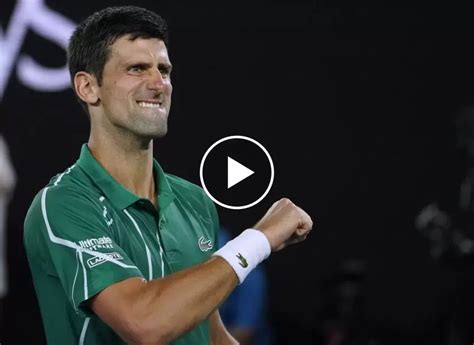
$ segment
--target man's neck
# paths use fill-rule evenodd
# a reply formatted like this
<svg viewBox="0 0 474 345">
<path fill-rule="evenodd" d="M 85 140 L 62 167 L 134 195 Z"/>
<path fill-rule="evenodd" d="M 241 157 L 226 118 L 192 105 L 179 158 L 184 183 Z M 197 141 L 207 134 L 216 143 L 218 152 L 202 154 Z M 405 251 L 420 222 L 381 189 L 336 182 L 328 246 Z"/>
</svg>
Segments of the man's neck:
<svg viewBox="0 0 474 345">
<path fill-rule="evenodd" d="M 156 207 L 156 201 L 155 184 L 153 172 L 153 140 L 150 140 L 147 144 L 121 140 L 115 140 L 109 137 L 105 136 L 100 137 L 91 135 L 88 144 L 90 151 L 97 160 L 109 173 L 112 177 L 130 191 L 138 196 L 150 200 Z"/>
</svg>

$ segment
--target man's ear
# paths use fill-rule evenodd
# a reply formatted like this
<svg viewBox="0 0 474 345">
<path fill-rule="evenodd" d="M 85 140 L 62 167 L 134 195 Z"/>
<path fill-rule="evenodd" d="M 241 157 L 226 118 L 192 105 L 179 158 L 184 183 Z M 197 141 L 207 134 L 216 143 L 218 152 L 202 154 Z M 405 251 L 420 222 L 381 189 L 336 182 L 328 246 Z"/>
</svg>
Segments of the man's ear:
<svg viewBox="0 0 474 345">
<path fill-rule="evenodd" d="M 88 104 L 95 105 L 100 101 L 99 92 L 99 88 L 96 77 L 91 74 L 83 71 L 75 73 L 74 80 L 74 85 L 75 91 L 79 98 L 83 101 Z"/>
</svg>

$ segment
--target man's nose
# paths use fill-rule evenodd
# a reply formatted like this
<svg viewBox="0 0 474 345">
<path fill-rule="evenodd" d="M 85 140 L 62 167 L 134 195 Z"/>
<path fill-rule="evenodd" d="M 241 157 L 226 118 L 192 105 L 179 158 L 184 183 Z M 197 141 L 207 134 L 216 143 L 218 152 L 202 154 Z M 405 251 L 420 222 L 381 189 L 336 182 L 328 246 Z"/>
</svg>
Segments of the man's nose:
<svg viewBox="0 0 474 345">
<path fill-rule="evenodd" d="M 159 70 L 154 70 L 151 74 L 148 80 L 147 86 L 149 89 L 156 90 L 162 90 L 166 82 L 165 81 L 162 74 Z"/>
</svg>

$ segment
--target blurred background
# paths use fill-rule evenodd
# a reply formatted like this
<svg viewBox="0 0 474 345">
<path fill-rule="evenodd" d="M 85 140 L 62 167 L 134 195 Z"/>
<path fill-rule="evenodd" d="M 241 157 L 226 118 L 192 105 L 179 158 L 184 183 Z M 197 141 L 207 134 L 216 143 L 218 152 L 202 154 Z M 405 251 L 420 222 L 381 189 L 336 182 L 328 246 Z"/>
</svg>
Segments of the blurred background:
<svg viewBox="0 0 474 345">
<path fill-rule="evenodd" d="M 169 53 L 173 64 L 173 99 L 168 136 L 155 144 L 156 156 L 165 170 L 199 184 L 199 162 L 210 144 L 225 136 L 239 134 L 256 138 L 271 152 L 275 165 L 275 182 L 269 195 L 259 204 L 244 211 L 231 211 L 218 207 L 222 225 L 228 229 L 230 238 L 255 223 L 275 200 L 285 195 L 301 206 L 315 219 L 315 229 L 308 241 L 275 254 L 263 264 L 265 280 L 265 315 L 272 344 L 372 345 L 387 344 L 473 345 L 474 341 L 473 185 L 474 129 L 474 50 L 471 44 L 474 24 L 468 5 L 452 2 L 449 8 L 413 2 L 371 3 L 347 1 L 270 0 L 209 2 L 201 1 L 115 1 L 1 0 L 0 95 L 0 144 L 0 253 L 5 265 L 1 276 L 1 344 L 45 344 L 41 320 L 22 242 L 23 220 L 34 195 L 56 174 L 76 161 L 82 144 L 88 140 L 88 121 L 70 89 L 64 51 L 75 24 L 94 11 L 110 5 L 132 4 L 146 7 L 164 16 L 170 27 Z"/>
</svg>

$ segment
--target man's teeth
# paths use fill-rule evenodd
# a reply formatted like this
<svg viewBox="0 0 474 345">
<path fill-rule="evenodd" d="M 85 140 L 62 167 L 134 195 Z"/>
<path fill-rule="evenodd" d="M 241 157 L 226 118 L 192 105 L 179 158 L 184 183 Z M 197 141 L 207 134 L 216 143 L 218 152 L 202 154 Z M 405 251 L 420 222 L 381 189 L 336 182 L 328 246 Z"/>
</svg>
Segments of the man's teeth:
<svg viewBox="0 0 474 345">
<path fill-rule="evenodd" d="M 144 107 L 152 108 L 156 108 L 160 107 L 160 104 L 158 103 L 153 103 L 141 101 L 139 102 L 137 102 L 139 106 Z"/>
</svg>

